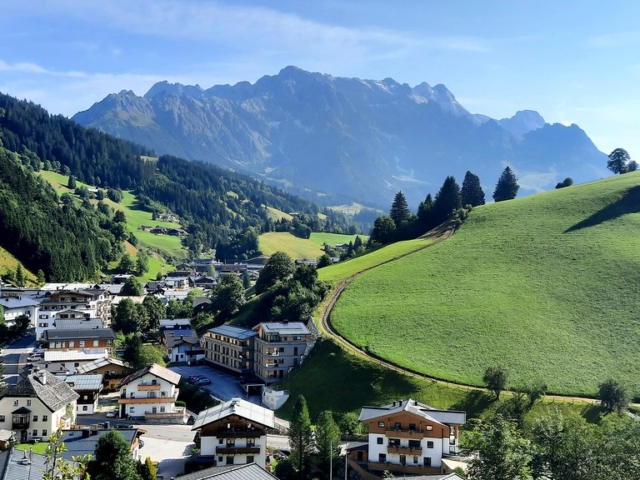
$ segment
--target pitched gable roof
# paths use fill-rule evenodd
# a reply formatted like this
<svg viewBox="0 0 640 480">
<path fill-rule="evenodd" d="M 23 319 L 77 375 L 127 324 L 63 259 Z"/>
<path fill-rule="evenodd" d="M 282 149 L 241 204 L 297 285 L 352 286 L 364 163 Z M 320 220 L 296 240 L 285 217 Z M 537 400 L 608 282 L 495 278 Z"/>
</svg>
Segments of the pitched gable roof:
<svg viewBox="0 0 640 480">
<path fill-rule="evenodd" d="M 128 365 L 124 362 L 120 360 L 115 358 L 104 357 L 95 360 L 91 362 L 76 367 L 75 371 L 79 374 L 87 374 L 102 367 L 109 365 L 113 365 L 121 367 L 127 367 Z"/>
<path fill-rule="evenodd" d="M 44 335 L 44 341 L 80 340 L 115 340 L 115 334 L 111 328 L 77 329 L 53 329 L 45 330 Z"/>
<path fill-rule="evenodd" d="M 46 370 L 35 370 L 26 376 L 6 394 L 6 397 L 33 398 L 37 398 L 53 413 L 79 398 L 79 395 L 61 379 Z"/>
<path fill-rule="evenodd" d="M 360 414 L 359 421 L 366 421 L 382 417 L 387 417 L 402 412 L 407 412 L 418 416 L 435 423 L 443 425 L 456 424 L 463 424 L 466 420 L 466 412 L 462 411 L 444 410 L 439 410 L 427 405 L 411 399 L 406 400 L 401 400 L 388 405 L 377 407 L 363 407 Z"/>
<path fill-rule="evenodd" d="M 237 397 L 201 412 L 195 420 L 192 430 L 196 430 L 206 425 L 232 415 L 235 415 L 270 428 L 274 428 L 275 424 L 275 416 L 273 411 Z"/>
<path fill-rule="evenodd" d="M 154 364 L 149 364 L 144 368 L 126 377 L 119 382 L 119 386 L 123 386 L 149 373 L 175 385 L 179 383 L 181 375 L 157 364 L 153 363 Z"/>
<path fill-rule="evenodd" d="M 272 480 L 277 478 L 255 463 L 241 465 L 233 465 L 212 467 L 199 471 L 176 477 L 176 480 L 207 480 L 211 479 L 220 480 Z"/>
</svg>

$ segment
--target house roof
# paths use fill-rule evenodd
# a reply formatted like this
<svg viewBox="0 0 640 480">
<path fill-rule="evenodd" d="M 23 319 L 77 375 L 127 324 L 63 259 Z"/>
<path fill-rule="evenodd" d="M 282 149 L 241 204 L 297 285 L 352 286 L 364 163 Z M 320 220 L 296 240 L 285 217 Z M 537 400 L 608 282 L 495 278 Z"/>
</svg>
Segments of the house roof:
<svg viewBox="0 0 640 480">
<path fill-rule="evenodd" d="M 3 480 L 42 480 L 47 466 L 47 459 L 45 455 L 41 455 L 31 452 L 10 449 L 0 453 L 0 478 Z"/>
<path fill-rule="evenodd" d="M 252 330 L 226 325 L 216 327 L 208 330 L 210 333 L 222 335 L 241 340 L 245 340 L 256 336 L 258 333 Z"/>
<path fill-rule="evenodd" d="M 415 476 L 411 476 L 410 479 L 413 480 L 463 480 L 463 478 L 454 473 L 450 473 L 448 474 L 425 475 Z M 400 476 L 384 477 L 394 480 L 404 480 L 408 477 L 404 476 Z"/>
<path fill-rule="evenodd" d="M 184 344 L 188 344 L 192 345 L 199 344 L 199 338 L 197 334 L 194 330 L 186 329 L 170 329 L 162 331 L 165 338 L 165 343 L 167 348 L 172 348 L 179 345 Z"/>
<path fill-rule="evenodd" d="M 311 333 L 303 322 L 269 322 L 267 323 L 260 323 L 259 326 L 266 333 L 272 334 L 287 335 L 307 335 Z"/>
<path fill-rule="evenodd" d="M 160 319 L 159 322 L 159 326 L 160 328 L 165 327 L 171 327 L 181 325 L 186 325 L 191 326 L 191 322 L 190 320 L 185 318 L 186 319 Z"/>
<path fill-rule="evenodd" d="M 86 349 L 82 350 L 69 350 L 59 351 L 55 350 L 51 351 L 45 351 L 44 356 L 44 362 L 58 362 L 79 360 L 80 361 L 90 361 L 109 356 L 109 351 L 106 349 Z"/>
<path fill-rule="evenodd" d="M 35 369 L 19 381 L 19 383 L 9 390 L 5 397 L 14 398 L 14 397 L 25 398 L 38 398 L 52 413 L 64 407 L 68 404 L 78 399 L 79 395 L 61 379 L 46 370 L 37 370 Z"/>
<path fill-rule="evenodd" d="M 407 412 L 423 418 L 430 421 L 444 425 L 453 424 L 463 424 L 466 420 L 466 412 L 449 410 L 439 410 L 427 405 L 411 399 L 394 402 L 388 405 L 377 407 L 363 407 L 360 414 L 359 421 L 366 421 L 377 418 L 386 417 L 402 412 Z"/>
<path fill-rule="evenodd" d="M 196 430 L 206 425 L 232 415 L 237 415 L 253 422 L 258 423 L 267 427 L 274 428 L 275 424 L 275 416 L 273 411 L 242 399 L 237 396 L 228 401 L 203 411 L 198 415 L 191 430 Z"/>
<path fill-rule="evenodd" d="M 102 388 L 103 374 L 79 374 L 77 375 L 71 375 L 67 376 L 64 380 L 74 391 L 100 391 Z"/>
<path fill-rule="evenodd" d="M 120 367 L 126 367 L 127 365 L 122 361 L 118 359 L 114 358 L 103 357 L 93 361 L 79 366 L 75 369 L 78 374 L 86 374 L 102 367 L 109 365 L 116 365 Z"/>
<path fill-rule="evenodd" d="M 93 429 L 73 429 L 71 430 L 63 430 L 62 440 L 65 444 L 66 450 L 62 455 L 65 459 L 70 460 L 75 456 L 81 456 L 86 454 L 90 454 L 95 457 L 95 450 L 98 442 L 101 437 L 106 435 L 113 430 L 103 429 L 99 430 Z M 125 439 L 131 447 L 139 431 L 138 429 L 121 429 L 117 430 Z"/>
<path fill-rule="evenodd" d="M 44 331 L 44 341 L 73 340 L 115 340 L 115 334 L 111 328 L 75 329 L 59 329 L 49 329 Z"/>
<path fill-rule="evenodd" d="M 153 363 L 154 364 L 149 364 L 144 368 L 126 377 L 119 382 L 119 386 L 125 385 L 149 373 L 175 385 L 179 383 L 181 375 L 157 364 Z"/>
<path fill-rule="evenodd" d="M 0 298 L 0 305 L 5 309 L 21 308 L 40 305 L 40 301 L 30 298 L 5 297 Z"/>
<path fill-rule="evenodd" d="M 6 441 L 10 440 L 13 436 L 14 432 L 13 431 L 4 429 L 0 429 L 0 441 Z"/>
<path fill-rule="evenodd" d="M 233 465 L 212 467 L 185 475 L 177 476 L 175 480 L 207 480 L 211 479 L 220 480 L 272 480 L 277 478 L 255 463 L 241 465 Z"/>
<path fill-rule="evenodd" d="M 84 330 L 89 329 L 104 328 L 104 321 L 100 318 L 77 318 L 73 319 L 56 319 L 54 322 L 54 326 L 56 330 Z"/>
</svg>

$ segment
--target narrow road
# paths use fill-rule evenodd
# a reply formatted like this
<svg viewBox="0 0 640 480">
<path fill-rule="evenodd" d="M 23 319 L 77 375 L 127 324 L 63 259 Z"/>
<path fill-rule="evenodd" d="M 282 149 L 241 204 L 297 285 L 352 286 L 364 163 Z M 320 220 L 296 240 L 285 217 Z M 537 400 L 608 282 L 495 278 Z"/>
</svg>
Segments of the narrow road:
<svg viewBox="0 0 640 480">
<path fill-rule="evenodd" d="M 485 388 L 457 383 L 448 381 L 419 372 L 408 369 L 372 355 L 351 342 L 334 329 L 331 323 L 331 314 L 334 307 L 343 292 L 353 280 L 367 271 L 379 267 L 381 264 L 364 270 L 340 283 L 333 289 L 327 302 L 323 305 L 320 316 L 321 328 L 325 334 L 335 342 L 352 353 L 366 358 L 370 361 L 389 369 L 411 376 L 439 383 L 446 386 L 470 391 L 474 390 L 486 392 Z M 452 228 L 447 228 L 426 234 L 421 238 L 436 238 L 436 242 L 426 245 L 423 249 L 428 248 L 452 236 L 456 230 Z M 546 395 L 546 398 L 570 402 L 599 403 L 598 399 L 571 396 L 553 395 Z M 382 263 L 387 263 L 422 250 L 422 248 Z M 510 393 L 514 392 L 504 391 Z"/>
</svg>

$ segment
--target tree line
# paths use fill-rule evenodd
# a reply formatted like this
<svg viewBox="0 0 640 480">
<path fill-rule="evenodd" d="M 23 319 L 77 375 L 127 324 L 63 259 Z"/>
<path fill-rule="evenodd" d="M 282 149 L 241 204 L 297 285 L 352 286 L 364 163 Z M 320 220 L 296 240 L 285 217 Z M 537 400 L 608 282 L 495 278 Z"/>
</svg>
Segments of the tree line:
<svg viewBox="0 0 640 480">
<path fill-rule="evenodd" d="M 375 243 L 384 244 L 416 237 L 455 217 L 458 223 L 464 220 L 468 211 L 474 207 L 485 204 L 485 196 L 479 177 L 467 170 L 461 189 L 454 176 L 448 176 L 443 183 L 435 198 L 429 193 L 423 202 L 419 204 L 416 215 L 411 214 L 404 194 L 400 190 L 395 196 L 388 216 L 382 216 L 375 219 L 370 241 Z M 494 201 L 499 202 L 515 198 L 519 190 L 519 186 L 514 172 L 510 167 L 506 167 L 497 182 L 493 194 Z"/>
</svg>

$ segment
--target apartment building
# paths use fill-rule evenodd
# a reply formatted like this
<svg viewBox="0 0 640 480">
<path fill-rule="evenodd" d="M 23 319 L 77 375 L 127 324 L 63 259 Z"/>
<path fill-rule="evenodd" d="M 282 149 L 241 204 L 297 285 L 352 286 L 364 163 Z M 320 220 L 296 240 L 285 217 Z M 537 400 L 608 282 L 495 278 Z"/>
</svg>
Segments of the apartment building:
<svg viewBox="0 0 640 480">
<path fill-rule="evenodd" d="M 301 364 L 313 341 L 311 333 L 304 323 L 300 322 L 283 322 L 260 323 L 254 330 L 257 334 L 255 341 L 254 373 L 268 385 L 279 382 L 294 368 Z"/>
<path fill-rule="evenodd" d="M 111 301 L 109 291 L 99 288 L 82 290 L 57 290 L 47 291 L 44 299 L 41 300 L 37 322 L 37 326 L 41 329 L 47 329 L 58 319 L 62 319 L 101 318 L 106 326 L 111 325 Z"/>
<path fill-rule="evenodd" d="M 202 342 L 205 352 L 205 361 L 221 369 L 229 371 L 234 374 L 244 375 L 253 371 L 254 349 L 254 340 L 258 333 L 252 330 L 225 325 L 208 330 L 202 337 Z"/>
</svg>

